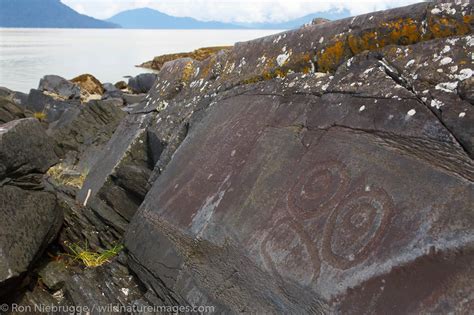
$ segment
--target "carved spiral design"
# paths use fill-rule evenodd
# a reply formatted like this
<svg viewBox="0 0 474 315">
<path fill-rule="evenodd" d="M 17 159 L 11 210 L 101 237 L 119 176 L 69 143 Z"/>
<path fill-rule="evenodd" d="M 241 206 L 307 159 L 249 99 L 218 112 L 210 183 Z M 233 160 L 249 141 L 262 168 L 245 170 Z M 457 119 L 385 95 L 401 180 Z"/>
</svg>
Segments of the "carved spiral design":
<svg viewBox="0 0 474 315">
<path fill-rule="evenodd" d="M 298 178 L 297 182 L 291 190 L 288 199 L 289 210 L 295 218 L 304 220 L 319 214 L 322 210 L 335 207 L 337 201 L 343 197 L 348 181 L 348 175 L 344 165 L 338 162 L 324 162 L 316 165 L 311 171 L 304 173 Z"/>
<path fill-rule="evenodd" d="M 393 205 L 390 196 L 382 189 L 372 189 L 368 191 L 359 189 L 354 191 L 342 201 L 329 217 L 326 223 L 323 235 L 322 252 L 324 259 L 334 266 L 340 269 L 347 269 L 367 259 L 371 252 L 375 250 L 380 243 L 390 222 L 393 211 Z"/>
<path fill-rule="evenodd" d="M 261 245 L 261 250 L 265 264 L 274 274 L 283 278 L 287 278 L 303 285 L 309 284 L 318 277 L 320 268 L 320 261 L 314 245 L 306 233 L 301 225 L 292 219 L 287 217 L 278 221 L 264 240 Z"/>
</svg>

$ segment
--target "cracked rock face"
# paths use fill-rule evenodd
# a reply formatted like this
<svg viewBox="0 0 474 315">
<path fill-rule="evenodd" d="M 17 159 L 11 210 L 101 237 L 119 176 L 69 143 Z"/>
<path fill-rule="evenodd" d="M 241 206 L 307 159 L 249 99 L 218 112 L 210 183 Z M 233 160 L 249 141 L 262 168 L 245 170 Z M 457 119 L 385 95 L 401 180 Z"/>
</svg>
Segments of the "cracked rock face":
<svg viewBox="0 0 474 315">
<path fill-rule="evenodd" d="M 89 305 L 116 303 L 120 305 L 213 305 L 219 313 L 468 313 L 473 303 L 474 216 L 472 210 L 474 196 L 472 62 L 472 4 L 466 1 L 437 1 L 320 24 L 309 24 L 299 29 L 235 45 L 204 60 L 184 58 L 164 63 L 155 80 L 147 80 L 147 94 L 129 101 L 124 115 L 106 101 L 93 102 L 79 111 L 74 100 L 57 100 L 33 90 L 29 97 L 33 104 L 51 114 L 49 132 L 60 146 L 61 156 L 88 168 L 88 174 L 79 192 L 57 185 L 54 192 L 64 207 L 64 225 L 57 238 L 59 243 L 87 241 L 95 251 L 123 241 L 127 250 L 100 269 L 63 268 L 58 262 L 50 261 L 37 268 L 43 282 L 19 297 L 23 306 L 38 303 Z M 18 135 L 41 127 L 31 119 L 0 126 L 0 206 L 12 230 L 26 227 L 18 223 L 54 215 L 41 213 L 55 208 L 54 195 L 43 190 L 41 178 L 45 170 L 57 161 L 52 151 L 38 149 L 42 136 L 31 142 L 15 141 Z M 43 233 L 42 240 L 49 240 L 48 221 L 43 229 L 23 231 L 18 265 L 24 271 L 43 246 L 32 233 Z M 2 267 L 13 265 L 10 260 L 0 266 L 0 276 L 15 272 Z M 23 221 L 12 215 L 12 205 L 19 207 Z M 30 201 L 41 205 L 32 214 Z M 6 257 L 1 246 L 0 259 Z"/>
<path fill-rule="evenodd" d="M 130 115 L 143 116 L 156 111 L 158 116 L 147 125 L 159 144 L 164 147 L 149 180 L 151 187 L 126 232 L 126 241 L 132 268 L 151 291 L 167 303 L 204 305 L 211 304 L 224 312 L 374 312 L 378 313 L 467 311 L 472 302 L 474 222 L 472 214 L 474 166 L 472 159 L 473 122 L 471 92 L 472 65 L 471 6 L 468 2 L 439 3 L 412 6 L 304 28 L 238 45 L 203 62 L 183 59 L 165 64 L 146 100 Z"/>
<path fill-rule="evenodd" d="M 49 243 L 55 238 L 62 221 L 62 211 L 57 201 L 55 194 L 44 190 L 42 183 L 43 174 L 51 165 L 57 162 L 57 156 L 50 150 L 45 150 L 51 143 L 39 122 L 34 119 L 20 119 L 0 126 L 0 221 L 2 225 L 0 233 L 0 296 L 10 293 L 29 269 L 34 261 L 38 258 Z"/>
</svg>

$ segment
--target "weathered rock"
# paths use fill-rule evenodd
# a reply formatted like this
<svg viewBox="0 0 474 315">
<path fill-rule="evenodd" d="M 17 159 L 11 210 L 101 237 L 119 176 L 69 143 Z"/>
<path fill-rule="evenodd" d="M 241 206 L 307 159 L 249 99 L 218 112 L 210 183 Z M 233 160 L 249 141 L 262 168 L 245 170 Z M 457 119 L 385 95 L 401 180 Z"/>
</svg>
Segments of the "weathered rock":
<svg viewBox="0 0 474 315">
<path fill-rule="evenodd" d="M 119 81 L 115 83 L 114 86 L 118 89 L 123 90 L 128 88 L 128 86 L 126 82 L 124 81 Z"/>
<path fill-rule="evenodd" d="M 84 74 L 69 80 L 76 84 L 80 87 L 81 98 L 85 100 L 89 99 L 92 97 L 102 96 L 104 89 L 101 82 L 91 74 Z"/>
<path fill-rule="evenodd" d="M 141 102 L 145 99 L 146 95 L 147 94 L 132 94 L 124 93 L 122 96 L 122 97 L 125 102 L 125 104 L 130 105 L 137 104 Z"/>
<path fill-rule="evenodd" d="M 104 90 L 103 99 L 116 98 L 121 98 L 123 94 L 123 92 L 112 84 L 110 83 L 104 83 L 102 86 Z"/>
<path fill-rule="evenodd" d="M 0 97 L 5 97 L 7 98 L 15 104 L 19 106 L 20 106 L 26 103 L 28 96 L 27 94 L 21 92 L 13 91 L 9 89 L 4 87 L 0 87 Z"/>
<path fill-rule="evenodd" d="M 121 120 L 124 118 L 125 114 L 120 108 L 121 100 L 110 99 L 106 100 L 91 101 L 78 107 L 71 108 L 58 120 L 50 125 L 48 129 L 48 133 L 56 142 L 56 151 L 59 156 L 67 161 L 65 163 L 71 166 L 76 166 L 81 170 L 86 170 L 90 169 L 97 159 L 104 146 L 110 139 Z"/>
<path fill-rule="evenodd" d="M 8 122 L 14 120 L 24 118 L 26 117 L 24 110 L 18 106 L 12 101 L 9 98 L 0 96 L 0 124 Z"/>
<path fill-rule="evenodd" d="M 138 117 L 156 110 L 158 116 L 148 127 L 160 147 L 165 142 L 150 180 L 152 186 L 128 228 L 126 242 L 133 269 L 144 283 L 168 304 L 215 305 L 220 312 L 313 313 L 467 312 L 473 286 L 472 259 L 474 244 L 474 227 L 472 213 L 474 166 L 472 159 L 473 119 L 465 88 L 453 90 L 446 82 L 456 82 L 459 87 L 469 83 L 472 8 L 470 3 L 424 3 L 407 7 L 316 25 L 237 45 L 233 49 L 201 62 L 183 59 L 165 64 L 152 90 L 132 114 Z"/>
<path fill-rule="evenodd" d="M 83 203 L 89 199 L 94 199 L 96 196 L 124 218 L 129 221 L 141 203 L 149 187 L 147 181 L 153 167 L 150 162 L 150 157 L 148 153 L 148 142 L 146 128 L 150 123 L 154 115 L 152 113 L 141 115 L 130 115 L 121 122 L 109 143 L 104 148 L 96 163 L 90 170 L 83 186 L 77 196 L 78 202 Z"/>
<path fill-rule="evenodd" d="M 71 82 L 59 76 L 55 75 L 45 75 L 40 81 L 38 89 L 44 92 L 48 92 L 56 95 L 61 98 L 66 99 L 80 99 L 80 88 L 78 85 Z"/>
<path fill-rule="evenodd" d="M 62 221 L 62 212 L 54 193 L 43 191 L 41 181 L 44 172 L 52 165 L 57 162 L 57 158 L 53 151 L 46 149 L 51 147 L 51 143 L 47 137 L 45 131 L 36 119 L 19 119 L 0 126 L 0 223 L 1 227 L 0 240 L 0 296 L 10 293 L 20 282 L 22 278 L 49 243 L 55 238 Z"/>
<path fill-rule="evenodd" d="M 8 177 L 13 178 L 17 178 L 32 173 L 44 173 L 54 164 L 58 161 L 57 157 L 52 148 L 52 142 L 47 136 L 41 124 L 35 119 L 31 118 L 26 118 L 9 122 L 0 126 L 0 181 Z"/>
<path fill-rule="evenodd" d="M 62 302 L 84 305 L 111 303 L 152 303 L 156 305 L 213 305 L 219 313 L 468 313 L 473 285 L 474 222 L 472 212 L 474 165 L 472 158 L 472 122 L 469 68 L 472 26 L 471 3 L 425 3 L 302 28 L 237 45 L 202 61 L 187 58 L 165 63 L 144 100 L 132 107 L 96 160 L 74 202 L 74 193 L 63 187 L 57 188 L 67 205 L 65 227 L 58 239 L 77 242 L 87 239 L 93 248 L 107 247 L 120 239 L 125 230 L 128 261 L 124 254 L 109 265 L 110 270 L 76 271 L 59 291 L 68 297 Z M 132 300 L 122 300 L 116 263 L 128 263 L 145 286 L 134 291 Z M 27 302 L 45 294 L 42 290 L 34 289 Z M 133 278 L 124 285 L 133 287 Z"/>
<path fill-rule="evenodd" d="M 42 114 L 45 118 L 43 120 L 49 123 L 53 122 L 59 119 L 64 112 L 71 108 L 81 106 L 80 101 L 78 100 L 71 100 L 67 101 L 61 100 L 56 99 L 49 95 L 44 94 L 42 91 L 33 89 L 31 89 L 26 103 L 24 106 L 25 109 L 30 111 L 34 113 Z"/>
<path fill-rule="evenodd" d="M 60 227 L 62 215 L 54 194 L 48 192 L 38 191 L 28 191 L 14 186 L 6 185 L 0 187 L 0 197 L 2 201 L 0 205 L 0 219 L 2 232 L 0 236 L 0 296 L 11 292 L 14 286 L 18 285 L 21 276 L 25 274 L 31 265 L 39 256 L 46 247 L 54 238 Z"/>
<path fill-rule="evenodd" d="M 152 73 L 143 73 L 129 79 L 128 83 L 128 87 L 135 93 L 148 93 L 148 91 L 152 88 L 157 76 L 156 74 Z"/>
<path fill-rule="evenodd" d="M 217 47 L 210 47 L 200 48 L 195 50 L 191 52 L 184 53 L 168 54 L 155 57 L 152 61 L 148 61 L 138 66 L 140 67 L 147 68 L 157 70 L 161 70 L 164 64 L 167 62 L 183 58 L 190 58 L 197 61 L 202 61 L 208 58 L 213 56 L 217 53 L 223 50 L 229 50 L 232 46 L 219 46 Z"/>
</svg>

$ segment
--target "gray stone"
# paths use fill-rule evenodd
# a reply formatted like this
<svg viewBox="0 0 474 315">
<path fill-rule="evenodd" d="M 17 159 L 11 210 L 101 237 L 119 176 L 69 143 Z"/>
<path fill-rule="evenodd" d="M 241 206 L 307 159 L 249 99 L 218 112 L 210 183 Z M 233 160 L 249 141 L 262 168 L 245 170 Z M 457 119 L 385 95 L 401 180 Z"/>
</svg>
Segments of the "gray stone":
<svg viewBox="0 0 474 315">
<path fill-rule="evenodd" d="M 35 172 L 38 173 L 44 173 L 54 164 L 59 160 L 52 149 L 53 145 L 51 141 L 47 136 L 41 124 L 35 119 L 31 118 L 26 118 L 9 122 L 0 126 L 0 180 L 6 177 L 15 178 Z"/>
<path fill-rule="evenodd" d="M 27 101 L 24 105 L 24 108 L 34 113 L 41 113 L 45 115 L 44 121 L 50 123 L 60 119 L 61 115 L 66 111 L 71 108 L 82 106 L 81 105 L 79 100 L 71 100 L 67 101 L 53 98 L 52 96 L 44 94 L 42 91 L 33 89 L 31 89 Z"/>
<path fill-rule="evenodd" d="M 128 87 L 135 93 L 147 93 L 153 86 L 157 77 L 158 76 L 154 73 L 143 73 L 129 79 L 128 83 Z"/>
<path fill-rule="evenodd" d="M 62 98 L 67 99 L 80 99 L 80 87 L 77 85 L 59 76 L 55 75 L 46 75 L 40 80 L 38 89 L 44 92 L 48 92 L 57 95 Z"/>
<path fill-rule="evenodd" d="M 0 220 L 1 224 L 0 245 L 0 296 L 11 292 L 19 283 L 23 275 L 27 272 L 31 265 L 42 253 L 45 248 L 55 237 L 58 231 L 62 221 L 62 215 L 61 210 L 57 205 L 56 197 L 53 193 L 38 191 L 27 191 L 14 186 L 7 185 L 0 187 L 0 197 L 2 201 L 0 204 Z"/>
</svg>

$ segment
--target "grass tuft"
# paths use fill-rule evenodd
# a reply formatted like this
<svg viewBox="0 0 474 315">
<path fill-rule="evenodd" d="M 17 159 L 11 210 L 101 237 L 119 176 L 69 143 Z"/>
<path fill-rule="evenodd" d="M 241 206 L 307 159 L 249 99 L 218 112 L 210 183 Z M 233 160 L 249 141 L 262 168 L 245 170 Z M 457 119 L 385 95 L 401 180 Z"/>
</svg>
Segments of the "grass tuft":
<svg viewBox="0 0 474 315">
<path fill-rule="evenodd" d="M 83 263 L 86 267 L 91 268 L 95 268 L 101 266 L 109 261 L 113 258 L 117 256 L 123 249 L 123 245 L 116 245 L 112 248 L 107 250 L 102 250 L 98 252 L 95 252 L 88 249 L 87 242 L 84 247 L 76 243 L 72 244 L 66 243 L 66 245 L 70 252 L 68 256 L 72 257 L 74 261 L 79 261 Z"/>
<path fill-rule="evenodd" d="M 79 175 L 68 175 L 67 172 L 71 170 L 61 164 L 59 164 L 50 168 L 47 173 L 50 176 L 56 181 L 62 185 L 74 187 L 80 189 L 82 188 L 88 172 L 86 171 L 81 172 Z"/>
<path fill-rule="evenodd" d="M 47 117 L 47 114 L 44 112 L 35 112 L 33 115 L 33 117 L 40 121 L 44 121 Z"/>
</svg>

